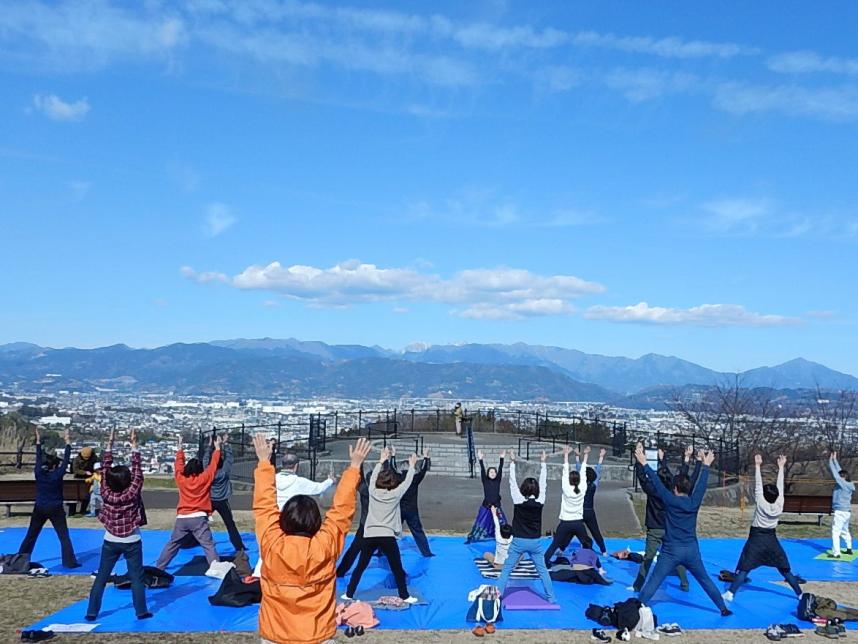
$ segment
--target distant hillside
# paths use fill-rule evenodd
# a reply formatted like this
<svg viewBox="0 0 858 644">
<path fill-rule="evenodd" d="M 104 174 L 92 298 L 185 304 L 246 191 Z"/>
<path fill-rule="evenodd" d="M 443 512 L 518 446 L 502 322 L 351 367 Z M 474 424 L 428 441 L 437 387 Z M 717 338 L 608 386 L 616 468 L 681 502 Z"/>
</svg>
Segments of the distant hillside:
<svg viewBox="0 0 858 644">
<path fill-rule="evenodd" d="M 475 344 L 414 347 L 401 353 L 375 347 L 265 338 L 225 340 L 210 343 L 174 344 L 152 349 L 134 349 L 122 344 L 94 349 L 52 349 L 26 343 L 0 345 L 0 387 L 91 390 L 101 388 L 129 391 L 161 391 L 183 393 L 232 393 L 242 395 L 377 397 L 415 397 L 438 396 L 469 398 L 572 400 L 650 406 L 681 387 L 706 387 L 733 380 L 736 374 L 724 374 L 675 357 L 648 354 L 636 359 L 588 354 L 573 349 L 527 344 Z M 858 379 L 801 358 L 776 366 L 753 369 L 738 375 L 742 386 L 789 390 L 825 390 L 858 389 Z"/>
</svg>

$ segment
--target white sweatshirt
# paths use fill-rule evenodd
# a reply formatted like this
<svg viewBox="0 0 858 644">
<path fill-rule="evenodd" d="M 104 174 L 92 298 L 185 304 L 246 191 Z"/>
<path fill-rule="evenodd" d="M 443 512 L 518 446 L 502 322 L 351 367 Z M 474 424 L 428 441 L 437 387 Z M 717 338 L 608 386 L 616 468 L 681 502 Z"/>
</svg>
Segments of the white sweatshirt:
<svg viewBox="0 0 858 644">
<path fill-rule="evenodd" d="M 563 470 L 561 482 L 562 492 L 562 497 L 559 518 L 562 521 L 583 520 L 583 509 L 584 499 L 587 488 L 587 483 L 586 476 L 582 474 L 578 489 L 578 493 L 575 493 L 574 488 L 569 482 L 569 474 L 570 470 L 568 460 L 566 460 L 563 466 Z M 580 470 L 582 473 L 586 473 L 587 456 L 585 455 L 581 461 Z"/>
</svg>

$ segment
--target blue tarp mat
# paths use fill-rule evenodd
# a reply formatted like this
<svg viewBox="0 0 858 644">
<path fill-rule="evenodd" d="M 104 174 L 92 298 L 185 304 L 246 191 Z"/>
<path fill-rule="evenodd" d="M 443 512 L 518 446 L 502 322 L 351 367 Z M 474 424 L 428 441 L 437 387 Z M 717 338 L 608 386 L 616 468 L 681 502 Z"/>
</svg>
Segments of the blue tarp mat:
<svg viewBox="0 0 858 644">
<path fill-rule="evenodd" d="M 401 540 L 404 565 L 409 574 L 409 585 L 429 603 L 398 612 L 379 610 L 380 628 L 427 630 L 459 629 L 466 628 L 467 592 L 483 583 L 491 583 L 481 577 L 472 559 L 493 547 L 493 542 L 465 545 L 462 537 L 429 537 L 436 558 L 422 558 L 410 536 Z M 159 631 L 164 632 L 211 631 L 253 631 L 257 625 L 257 606 L 238 609 L 211 606 L 206 598 L 217 590 L 219 581 L 202 577 L 179 577 L 170 589 L 147 591 L 154 618 L 140 622 L 135 620 L 129 592 L 107 587 L 97 632 Z M 730 606 L 736 614 L 723 619 L 692 578 L 690 592 L 679 591 L 677 578 L 670 576 L 651 602 L 660 622 L 676 622 L 689 629 L 712 628 L 750 629 L 763 628 L 772 623 L 796 621 L 796 601 L 788 588 L 771 583 L 780 579 L 775 569 L 759 568 L 751 574 L 753 582 L 744 586 Z M 639 569 L 635 563 L 606 558 L 602 560 L 613 586 L 585 586 L 555 582 L 555 592 L 563 611 L 505 611 L 503 628 L 536 629 L 588 629 L 595 626 L 583 616 L 588 603 L 609 605 L 632 595 L 627 589 Z M 782 540 L 795 572 L 810 581 L 858 581 L 858 564 L 817 560 L 813 557 L 829 548 L 828 540 Z M 733 569 L 745 540 L 741 539 L 703 539 L 700 546 L 708 571 L 715 577 L 720 569 Z M 366 571 L 356 594 L 358 598 L 376 595 L 385 588 L 395 595 L 393 580 L 384 560 L 375 560 Z M 101 531 L 74 529 L 71 536 L 86 563 L 85 572 L 96 567 Z M 82 621 L 87 602 L 80 601 L 31 626 L 38 629 L 52 623 L 73 623 Z M 163 531 L 144 532 L 146 562 L 153 562 L 170 533 Z M 14 551 L 23 532 L 19 529 L 0 530 L 0 551 Z M 46 530 L 36 551 L 47 562 L 58 560 L 46 556 L 57 547 L 53 534 Z M 608 539 L 609 550 L 644 548 L 641 540 Z M 170 568 L 172 572 L 202 551 L 198 548 L 183 551 Z M 232 553 L 224 534 L 215 533 L 221 553 Z M 529 585 L 541 591 L 540 581 L 518 581 L 510 585 Z M 346 579 L 338 582 L 338 594 L 344 592 Z M 251 537 L 245 539 L 248 546 L 255 540 Z M 727 585 L 716 581 L 719 590 Z M 50 583 L 49 579 L 33 583 Z"/>
</svg>

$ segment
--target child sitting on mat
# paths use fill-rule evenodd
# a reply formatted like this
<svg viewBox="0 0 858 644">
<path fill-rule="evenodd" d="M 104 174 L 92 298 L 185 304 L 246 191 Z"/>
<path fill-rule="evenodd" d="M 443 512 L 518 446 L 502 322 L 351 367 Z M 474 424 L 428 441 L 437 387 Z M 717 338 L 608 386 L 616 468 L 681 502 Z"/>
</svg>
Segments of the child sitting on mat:
<svg viewBox="0 0 858 644">
<path fill-rule="evenodd" d="M 498 507 L 491 506 L 490 511 L 494 522 L 496 546 L 495 553 L 485 552 L 483 558 L 494 566 L 495 569 L 502 569 L 508 555 L 509 547 L 512 541 L 512 528 L 508 523 L 501 524 L 498 517 Z"/>
<path fill-rule="evenodd" d="M 279 511 L 275 487 L 275 471 L 270 462 L 270 446 L 263 436 L 255 435 L 254 443 L 258 461 L 254 474 L 254 490 L 253 507 L 256 531 L 265 563 L 265 574 L 261 579 L 262 598 L 259 614 L 259 629 L 263 643 L 290 644 L 313 644 L 332 642 L 336 632 L 336 562 L 343 548 L 346 534 L 351 526 L 356 504 L 355 495 L 359 481 L 361 465 L 370 451 L 370 442 L 359 438 L 354 448 L 349 447 L 350 466 L 343 474 L 323 523 L 316 500 L 307 495 L 299 494 L 291 497 Z"/>
<path fill-rule="evenodd" d="M 101 494 L 103 503 L 99 517 L 105 528 L 104 538 L 98 570 L 91 590 L 85 618 L 89 621 L 95 621 L 100 611 L 105 587 L 109 580 L 114 567 L 120 556 L 125 558 L 132 591 L 132 599 L 137 619 L 153 617 L 147 608 L 142 559 L 142 541 L 140 526 L 147 524 L 140 495 L 144 480 L 141 463 L 141 456 L 137 446 L 136 431 L 132 429 L 130 437 L 132 452 L 130 469 L 126 466 L 112 466 L 112 451 L 114 435 L 111 431 L 107 449 L 103 452 L 104 483 Z"/>
</svg>

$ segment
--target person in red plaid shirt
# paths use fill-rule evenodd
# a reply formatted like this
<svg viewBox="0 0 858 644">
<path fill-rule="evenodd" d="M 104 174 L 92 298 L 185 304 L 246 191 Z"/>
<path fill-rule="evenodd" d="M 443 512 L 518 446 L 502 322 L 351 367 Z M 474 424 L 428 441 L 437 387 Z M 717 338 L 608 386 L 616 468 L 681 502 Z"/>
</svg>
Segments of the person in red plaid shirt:
<svg viewBox="0 0 858 644">
<path fill-rule="evenodd" d="M 95 621 L 100 610 L 105 587 L 119 558 L 125 558 L 131 583 L 133 605 L 138 619 L 153 617 L 147 608 L 145 592 L 142 553 L 142 540 L 140 527 L 147 523 L 141 495 L 144 478 L 142 473 L 141 456 L 137 446 L 136 431 L 132 429 L 130 439 L 132 449 L 131 467 L 123 465 L 112 466 L 112 451 L 114 435 L 111 430 L 108 446 L 103 454 L 104 484 L 102 488 L 103 507 L 98 517 L 106 528 L 98 570 L 91 590 L 85 618 L 89 621 Z"/>
</svg>

